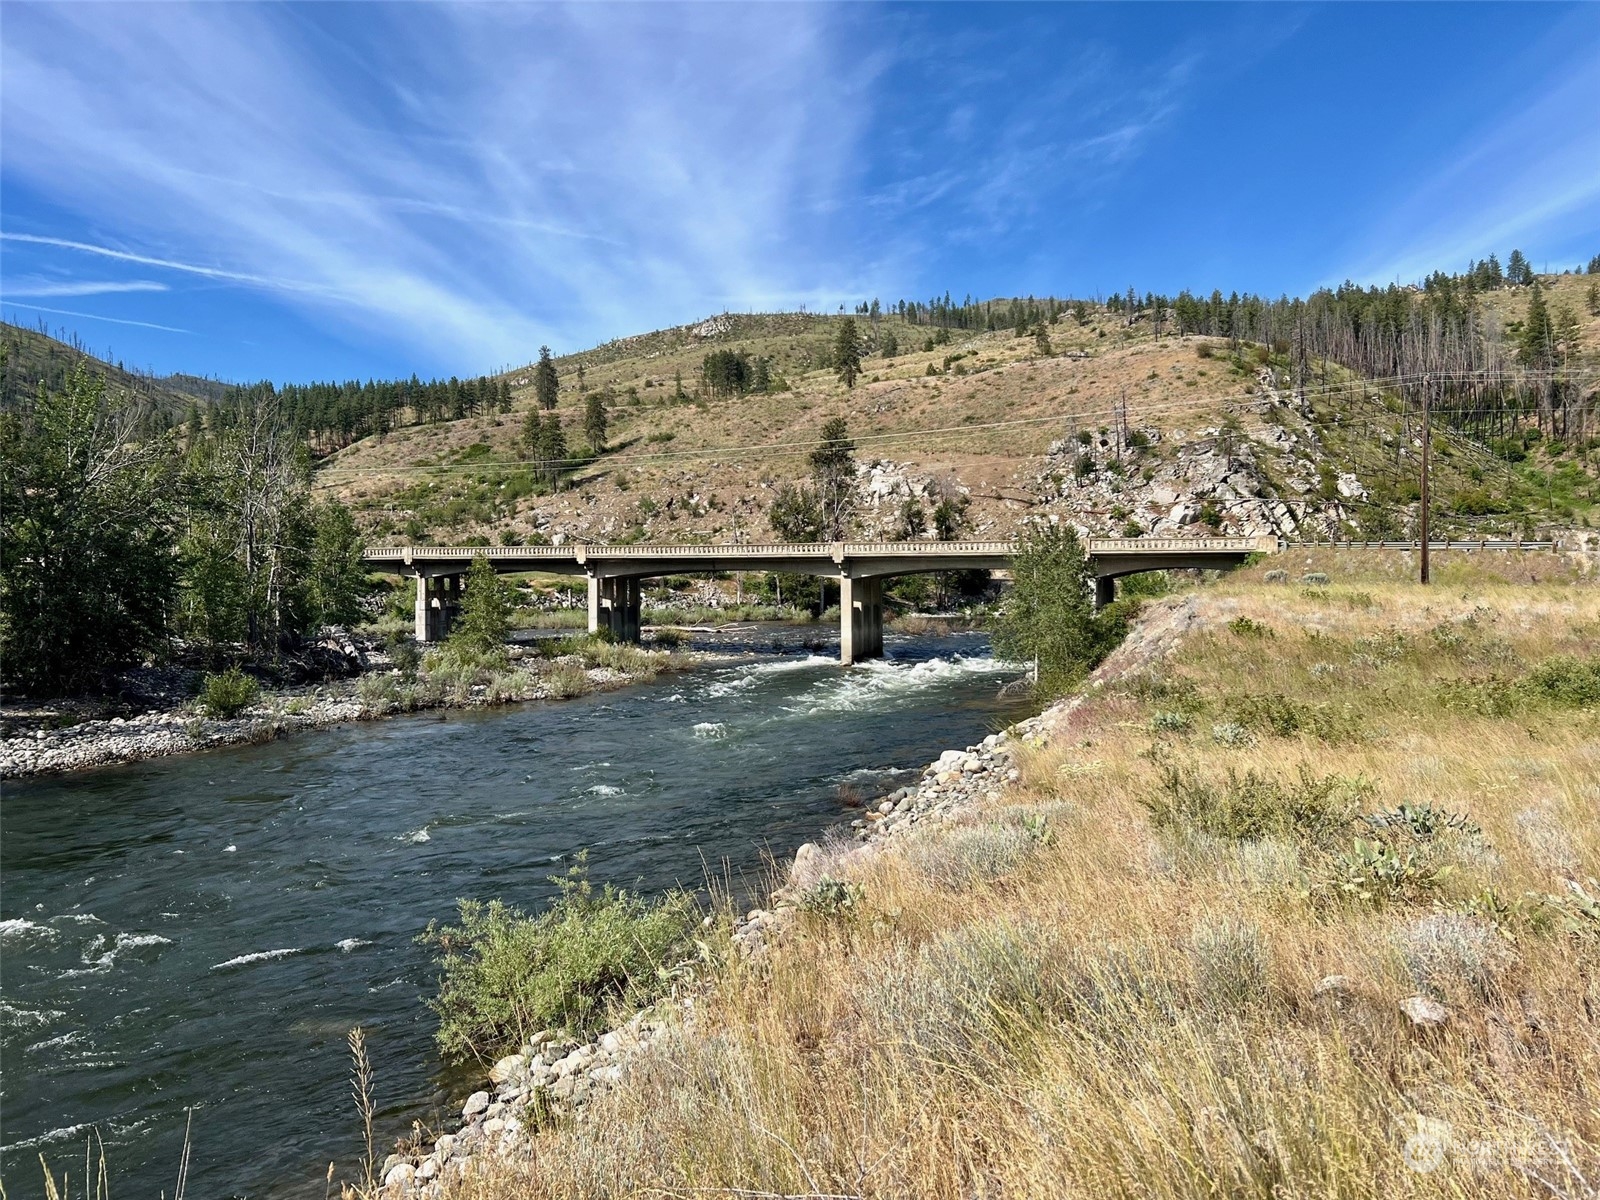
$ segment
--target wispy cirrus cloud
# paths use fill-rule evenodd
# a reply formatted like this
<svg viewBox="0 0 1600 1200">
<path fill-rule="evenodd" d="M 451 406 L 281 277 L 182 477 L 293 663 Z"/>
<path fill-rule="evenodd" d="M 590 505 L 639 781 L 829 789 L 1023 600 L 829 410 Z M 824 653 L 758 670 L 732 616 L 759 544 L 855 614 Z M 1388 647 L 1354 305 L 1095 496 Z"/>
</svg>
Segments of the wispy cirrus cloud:
<svg viewBox="0 0 1600 1200">
<path fill-rule="evenodd" d="M 115 8 L 36 7 L 7 14 L 4 171 L 116 239 L 7 226 L 7 240 L 250 288 L 376 336 L 426 345 L 432 357 L 465 365 L 527 360 L 542 341 L 570 345 L 708 309 L 832 291 L 860 270 L 814 215 L 847 164 L 864 122 L 863 77 L 827 34 L 837 15 L 826 9 L 391 7 L 377 23 L 343 10 L 224 6 Z"/>
<path fill-rule="evenodd" d="M 0 281 L 0 299 L 85 297 L 89 296 L 168 291 L 168 284 L 151 280 L 129 280 L 125 281 L 92 279 L 64 280 L 25 277 Z"/>
</svg>

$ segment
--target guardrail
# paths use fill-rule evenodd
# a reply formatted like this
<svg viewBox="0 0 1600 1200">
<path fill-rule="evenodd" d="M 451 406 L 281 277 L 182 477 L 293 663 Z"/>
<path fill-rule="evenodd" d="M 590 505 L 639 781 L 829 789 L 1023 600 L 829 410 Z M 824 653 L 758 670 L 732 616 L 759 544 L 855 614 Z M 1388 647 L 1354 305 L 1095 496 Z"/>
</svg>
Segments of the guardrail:
<svg viewBox="0 0 1600 1200">
<path fill-rule="evenodd" d="M 1555 542 L 1548 540 L 1500 539 L 1429 540 L 1428 545 L 1429 550 L 1554 550 Z M 1285 543 L 1290 548 L 1385 549 L 1421 550 L 1421 541 L 1347 541 L 1301 541 Z"/>
</svg>

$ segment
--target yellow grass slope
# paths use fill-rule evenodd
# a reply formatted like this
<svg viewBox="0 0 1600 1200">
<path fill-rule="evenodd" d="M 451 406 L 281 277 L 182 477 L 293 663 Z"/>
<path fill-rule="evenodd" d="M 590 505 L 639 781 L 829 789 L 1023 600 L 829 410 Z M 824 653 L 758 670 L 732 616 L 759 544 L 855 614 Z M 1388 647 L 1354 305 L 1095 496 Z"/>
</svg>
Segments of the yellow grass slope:
<svg viewBox="0 0 1600 1200">
<path fill-rule="evenodd" d="M 885 319 L 881 332 L 894 332 L 904 352 L 891 359 L 869 354 L 855 389 L 846 389 L 831 370 L 812 365 L 837 327 L 837 319 L 812 318 L 796 333 L 780 317 L 738 318 L 724 331 L 700 337 L 687 330 L 635 339 L 557 360 L 563 383 L 559 409 L 570 445 L 581 448 L 583 404 L 575 379 L 581 362 L 587 390 L 609 392 L 610 449 L 558 495 L 523 497 L 484 521 L 483 513 L 427 522 L 432 536 L 570 534 L 612 540 L 631 535 L 661 540 L 763 538 L 774 484 L 804 475 L 806 455 L 829 417 L 845 417 L 862 461 L 887 460 L 908 474 L 971 489 L 970 533 L 1009 533 L 1040 497 L 1037 477 L 1049 444 L 1083 430 L 1114 429 L 1123 411 L 1130 425 L 1193 433 L 1232 412 L 1244 413 L 1246 429 L 1258 424 L 1245 410 L 1256 380 L 1223 358 L 1200 359 L 1193 339 L 1154 339 L 1102 312 L 1082 327 L 1066 316 L 1048 329 L 1052 353 L 1044 355 L 1033 337 L 951 331 L 951 344 L 921 349 L 932 330 Z M 387 541 L 402 541 L 405 518 L 421 510 L 415 489 L 431 491 L 430 501 L 470 490 L 472 480 L 487 480 L 491 490 L 526 457 L 520 430 L 533 400 L 530 372 L 514 373 L 514 412 L 408 429 L 358 442 L 332 458 L 319 472 L 319 485 L 354 503 L 367 526 Z M 673 401 L 678 375 L 691 393 L 703 357 L 716 349 L 771 356 L 788 387 L 777 393 Z M 870 535 L 889 532 L 893 512 L 865 515 Z"/>
<path fill-rule="evenodd" d="M 1121 668 L 1019 751 L 1022 780 L 952 826 L 894 840 L 858 874 L 859 896 L 844 911 L 806 913 L 760 964 L 731 959 L 694 1004 L 696 1035 L 665 1040 L 581 1120 L 543 1131 L 525 1163 L 479 1166 L 450 1196 L 1273 1197 L 1587 1196 L 1600 1178 L 1600 710 L 1561 696 L 1562 663 L 1590 661 L 1600 638 L 1600 589 L 1549 579 L 1548 559 L 1516 570 L 1546 575 L 1538 585 L 1485 578 L 1472 560 L 1444 560 L 1434 589 L 1389 579 L 1389 568 L 1331 556 L 1306 565 L 1330 571 L 1332 587 L 1264 583 L 1260 567 L 1155 611 L 1187 606 L 1191 630 L 1168 661 Z M 1418 1025 L 1401 1006 L 1439 1005 L 1442 1025 Z"/>
</svg>

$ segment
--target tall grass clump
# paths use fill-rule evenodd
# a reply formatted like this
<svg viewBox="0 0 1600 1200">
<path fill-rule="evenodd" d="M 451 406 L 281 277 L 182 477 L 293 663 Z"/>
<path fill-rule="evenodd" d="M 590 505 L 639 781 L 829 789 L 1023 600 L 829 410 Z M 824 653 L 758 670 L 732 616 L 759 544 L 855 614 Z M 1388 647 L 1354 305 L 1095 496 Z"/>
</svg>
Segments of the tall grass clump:
<svg viewBox="0 0 1600 1200">
<path fill-rule="evenodd" d="M 1170 762 L 1162 767 L 1159 790 L 1139 797 L 1158 827 L 1195 830 L 1218 838 L 1257 840 L 1273 836 L 1299 836 L 1318 841 L 1349 825 L 1371 787 L 1365 781 L 1332 774 L 1318 776 L 1302 763 L 1295 779 L 1287 781 L 1251 768 L 1242 773 L 1230 765 L 1222 779 L 1207 779 L 1194 770 Z"/>
<path fill-rule="evenodd" d="M 433 949 L 440 972 L 438 996 L 429 1003 L 440 1020 L 437 1043 L 447 1058 L 473 1057 L 485 1063 L 548 1027 L 586 1036 L 598 1032 L 612 1007 L 641 1008 L 663 995 L 668 985 L 663 969 L 682 953 L 699 914 L 691 895 L 674 890 L 654 902 L 609 885 L 597 890 L 587 878 L 586 863 L 580 860 L 565 877 L 552 877 L 559 893 L 545 911 L 534 917 L 502 902 L 459 901 L 459 925 L 430 924 L 418 940 Z"/>
</svg>

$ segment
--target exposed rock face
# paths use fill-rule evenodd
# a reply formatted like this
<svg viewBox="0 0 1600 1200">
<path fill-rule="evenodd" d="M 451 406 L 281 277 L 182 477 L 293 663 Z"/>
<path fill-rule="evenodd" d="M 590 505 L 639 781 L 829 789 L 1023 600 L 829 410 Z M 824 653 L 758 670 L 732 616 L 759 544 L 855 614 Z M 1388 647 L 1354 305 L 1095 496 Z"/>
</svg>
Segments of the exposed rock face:
<svg viewBox="0 0 1600 1200">
<path fill-rule="evenodd" d="M 1282 425 L 1268 425 L 1250 437 L 1237 430 L 1202 428 L 1191 436 L 1180 430 L 1164 434 L 1154 427 L 1131 430 L 1125 439 L 1114 434 L 1092 434 L 1087 441 L 1066 438 L 1053 443 L 1037 480 L 1046 507 L 1065 506 L 1067 519 L 1085 536 L 1122 535 L 1131 525 L 1156 536 L 1205 536 L 1213 532 L 1234 536 L 1318 537 L 1338 532 L 1348 515 L 1339 502 L 1320 499 L 1320 478 L 1315 454 L 1302 437 Z M 1341 476 L 1340 497 L 1365 498 L 1366 491 L 1354 476 Z M 1270 482 L 1266 461 L 1273 460 L 1273 475 L 1282 474 L 1282 488 Z"/>
</svg>

